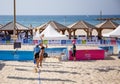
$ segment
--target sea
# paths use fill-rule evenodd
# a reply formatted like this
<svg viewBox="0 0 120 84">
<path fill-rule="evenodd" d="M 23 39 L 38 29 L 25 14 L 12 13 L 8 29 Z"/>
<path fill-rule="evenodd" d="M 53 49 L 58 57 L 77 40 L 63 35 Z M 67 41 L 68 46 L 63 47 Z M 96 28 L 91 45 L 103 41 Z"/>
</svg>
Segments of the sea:
<svg viewBox="0 0 120 84">
<path fill-rule="evenodd" d="M 17 15 L 16 17 L 16 21 L 21 24 L 25 26 L 30 27 L 32 25 L 33 28 L 41 25 L 50 21 L 55 21 L 66 26 L 68 26 L 78 21 L 84 20 L 85 21 L 93 25 L 96 25 L 102 22 L 96 19 L 101 17 L 99 16 L 101 15 Z M 8 23 L 9 22 L 13 21 L 13 15 L 0 15 L 0 24 L 4 25 Z M 120 18 L 120 15 L 102 15 L 102 18 Z M 120 24 L 120 20 L 116 20 L 113 22 L 118 22 L 116 23 Z"/>
</svg>

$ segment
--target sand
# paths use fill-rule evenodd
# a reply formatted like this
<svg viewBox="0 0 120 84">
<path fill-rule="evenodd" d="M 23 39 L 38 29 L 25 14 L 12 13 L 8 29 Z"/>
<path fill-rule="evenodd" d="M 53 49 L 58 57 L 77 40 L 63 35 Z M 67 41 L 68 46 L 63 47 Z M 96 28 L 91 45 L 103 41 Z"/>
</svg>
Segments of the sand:
<svg viewBox="0 0 120 84">
<path fill-rule="evenodd" d="M 103 60 L 96 60 L 78 61 L 61 61 L 56 58 L 47 58 L 47 59 L 43 61 L 43 66 L 44 67 L 40 68 L 40 72 L 36 73 L 34 71 L 34 65 L 33 61 L 0 61 L 0 84 L 119 84 L 120 82 L 120 59 L 116 58 L 118 57 L 114 55 L 113 56 L 109 56 Z M 30 51 L 33 47 L 34 46 L 32 46 L 22 46 L 23 49 L 29 48 Z M 8 45 L 10 46 L 0 46 L 4 48 L 4 49 L 9 48 L 11 49 L 12 45 Z M 95 46 L 87 46 L 87 50 L 89 48 L 98 48 Z M 78 48 L 82 49 L 81 48 L 85 47 L 86 50 L 86 46 L 81 46 Z"/>
<path fill-rule="evenodd" d="M 36 73 L 34 71 L 34 65 L 32 61 L 0 61 L 0 84 L 37 84 L 119 84 L 120 82 L 120 59 L 117 59 L 117 57 L 113 56 L 110 57 L 104 60 L 99 60 L 81 61 L 75 61 L 77 62 L 71 61 L 59 61 L 58 59 L 54 58 L 48 58 L 43 62 L 43 66 L 44 67 L 40 68 L 40 72 Z"/>
</svg>

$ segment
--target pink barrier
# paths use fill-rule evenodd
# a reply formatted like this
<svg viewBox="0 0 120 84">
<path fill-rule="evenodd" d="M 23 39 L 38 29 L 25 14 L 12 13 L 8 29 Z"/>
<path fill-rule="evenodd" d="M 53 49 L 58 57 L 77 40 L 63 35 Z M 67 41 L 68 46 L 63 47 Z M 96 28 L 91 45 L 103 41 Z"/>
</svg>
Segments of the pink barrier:
<svg viewBox="0 0 120 84">
<path fill-rule="evenodd" d="M 100 60 L 104 59 L 105 51 L 103 50 L 77 50 L 76 53 L 76 60 Z M 72 53 L 73 52 L 69 51 L 69 60 L 73 60 Z"/>
</svg>

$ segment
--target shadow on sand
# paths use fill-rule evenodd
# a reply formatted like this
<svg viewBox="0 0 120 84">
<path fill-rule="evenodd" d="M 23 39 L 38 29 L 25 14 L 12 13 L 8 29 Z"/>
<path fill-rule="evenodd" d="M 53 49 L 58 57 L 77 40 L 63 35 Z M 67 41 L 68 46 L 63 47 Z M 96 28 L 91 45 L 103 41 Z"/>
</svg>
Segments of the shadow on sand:
<svg viewBox="0 0 120 84">
<path fill-rule="evenodd" d="M 0 70 L 2 70 L 5 65 L 4 63 L 0 63 Z"/>
<path fill-rule="evenodd" d="M 54 72 L 52 73 L 58 73 L 62 74 L 66 73 L 75 74 L 81 74 L 76 72 L 63 71 L 59 71 L 53 70 L 54 71 L 48 70 L 42 70 L 42 72 L 52 72 L 50 73 Z"/>
<path fill-rule="evenodd" d="M 22 71 L 31 71 L 29 69 L 19 68 L 15 68 L 15 70 Z"/>
<path fill-rule="evenodd" d="M 52 79 L 48 78 L 39 78 L 41 79 L 37 78 L 31 78 L 21 77 L 11 76 L 6 77 L 10 79 L 23 80 L 35 80 L 48 81 L 57 81 L 55 82 L 59 81 L 66 82 L 76 83 L 77 82 L 71 80 L 65 79 L 67 80 L 56 78 L 50 78 Z"/>
<path fill-rule="evenodd" d="M 120 72 L 120 66 L 105 66 L 107 67 L 103 67 L 95 68 L 95 70 L 98 70 L 100 72 L 106 72 L 118 70 L 116 71 Z"/>
<path fill-rule="evenodd" d="M 117 60 L 112 56 L 108 56 L 103 60 Z"/>
<path fill-rule="evenodd" d="M 32 66 L 26 65 L 22 65 L 12 64 L 6 64 L 6 66 L 11 66 L 22 67 L 34 67 Z"/>
</svg>

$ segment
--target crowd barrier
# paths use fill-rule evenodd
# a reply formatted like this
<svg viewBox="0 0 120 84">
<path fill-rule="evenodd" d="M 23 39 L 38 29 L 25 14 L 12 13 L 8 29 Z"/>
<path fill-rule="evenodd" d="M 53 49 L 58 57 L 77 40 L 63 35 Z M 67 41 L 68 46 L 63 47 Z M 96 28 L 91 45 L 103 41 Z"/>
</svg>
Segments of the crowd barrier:
<svg viewBox="0 0 120 84">
<path fill-rule="evenodd" d="M 93 44 L 92 45 L 98 44 L 102 44 L 105 45 L 103 44 L 111 45 L 115 45 L 120 44 L 120 40 L 113 39 L 109 40 L 81 40 L 77 39 L 77 40 L 70 40 L 72 39 L 68 40 L 44 40 L 45 45 L 46 44 L 53 45 L 57 44 L 55 45 L 71 45 L 72 43 L 72 41 L 76 41 L 75 42 L 78 46 L 79 44 L 82 45 L 91 44 L 89 45 Z M 23 39 L 25 40 L 20 41 L 22 40 L 17 40 L 17 41 L 22 43 L 23 44 L 37 44 L 41 42 L 41 40 L 37 40 L 27 39 Z M 9 40 L 5 41 L 7 40 L 2 41 L 1 39 L 0 44 L 12 44 L 15 42 L 13 40 Z"/>
<path fill-rule="evenodd" d="M 56 57 L 60 59 L 61 60 L 68 60 L 69 56 L 68 58 L 68 49 L 65 47 L 54 47 L 52 48 L 46 48 L 45 51 L 47 53 L 49 57 Z"/>
<path fill-rule="evenodd" d="M 33 51 L 28 51 L 14 50 L 0 50 L 0 60 L 15 60 L 16 62 L 16 60 L 20 61 L 29 60 L 33 60 Z"/>
<path fill-rule="evenodd" d="M 105 55 L 105 51 L 104 50 L 100 50 L 96 49 L 97 50 L 93 49 L 95 50 L 77 50 L 76 53 L 76 60 L 103 60 Z M 69 51 L 69 60 L 73 60 L 72 51 Z"/>
<path fill-rule="evenodd" d="M 15 50 L 0 50 L 0 60 L 16 60 L 20 61 L 33 60 L 34 56 L 33 58 L 34 55 L 34 52 L 33 51 L 29 51 Z M 48 55 L 48 56 L 53 57 L 57 57 L 61 59 L 62 60 L 68 60 L 68 49 L 65 47 L 59 47 L 55 48 L 46 48 L 45 51 Z"/>
<path fill-rule="evenodd" d="M 104 51 L 108 54 L 106 55 L 113 55 L 114 51 L 113 46 L 99 46 L 99 48 L 100 48 L 104 50 L 106 50 Z"/>
</svg>

